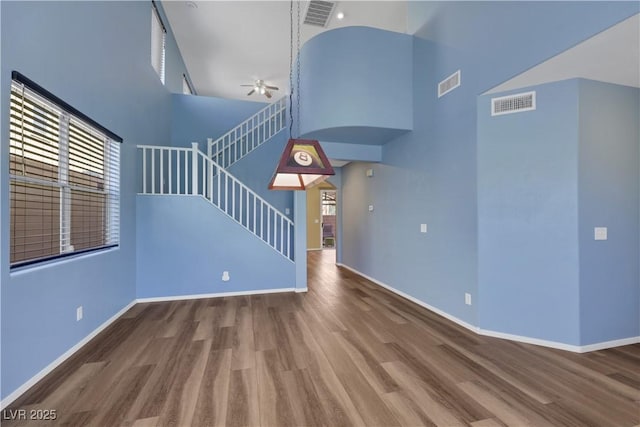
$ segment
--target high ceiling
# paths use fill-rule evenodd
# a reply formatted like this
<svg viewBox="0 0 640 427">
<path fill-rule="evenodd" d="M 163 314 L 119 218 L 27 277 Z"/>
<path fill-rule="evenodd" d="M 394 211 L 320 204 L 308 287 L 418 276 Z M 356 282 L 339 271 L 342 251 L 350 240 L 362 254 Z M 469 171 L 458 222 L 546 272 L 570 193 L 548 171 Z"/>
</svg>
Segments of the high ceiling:
<svg viewBox="0 0 640 427">
<path fill-rule="evenodd" d="M 265 102 L 269 100 L 264 95 L 254 94 L 247 98 L 248 88 L 239 86 L 260 79 L 279 88 L 272 101 L 289 92 L 290 1 L 180 1 L 166 0 L 162 3 L 198 95 Z M 636 15 L 501 84 L 488 91 L 494 92 L 574 77 L 581 77 L 638 87 L 640 75 L 640 17 Z M 346 26 L 365 26 L 407 33 L 407 1 L 352 1 L 337 1 L 326 28 L 301 24 L 301 44 L 323 31 Z M 309 1 L 299 1 L 294 4 L 294 20 L 298 7 L 303 22 Z M 344 13 L 344 20 L 337 19 L 338 12 Z"/>
<path fill-rule="evenodd" d="M 486 92 L 493 93 L 577 77 L 635 87 L 640 87 L 640 14 L 637 14 L 578 44 Z"/>
<path fill-rule="evenodd" d="M 201 95 L 266 102 L 264 95 L 253 94 L 250 98 L 246 95 L 249 89 L 239 85 L 252 83 L 257 79 L 263 79 L 266 84 L 278 86 L 280 90 L 274 94 L 274 99 L 288 93 L 290 34 L 290 1 L 162 1 L 165 11 L 197 93 Z M 336 3 L 332 16 L 326 28 L 301 24 L 301 44 L 323 31 L 346 26 L 367 26 L 399 32 L 407 32 L 407 1 L 341 1 Z M 301 1 L 294 4 L 294 20 L 299 5 L 302 22 L 308 5 L 309 1 Z M 342 20 L 337 19 L 337 12 L 345 13 Z"/>
</svg>

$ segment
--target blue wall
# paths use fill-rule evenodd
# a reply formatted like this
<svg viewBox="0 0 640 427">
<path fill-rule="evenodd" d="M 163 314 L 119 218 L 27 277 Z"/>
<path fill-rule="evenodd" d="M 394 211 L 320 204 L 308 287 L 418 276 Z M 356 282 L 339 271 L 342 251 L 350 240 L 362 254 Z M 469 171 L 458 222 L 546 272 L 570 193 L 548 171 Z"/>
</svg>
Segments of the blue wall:
<svg viewBox="0 0 640 427">
<path fill-rule="evenodd" d="M 6 397 L 134 299 L 136 274 L 135 205 L 136 144 L 153 144 L 169 140 L 170 96 L 150 64 L 151 3 L 147 2 L 3 2 L 1 6 L 1 102 L 0 117 L 2 140 L 0 160 L 0 221 L 2 348 L 1 396 Z M 121 248 L 14 272 L 9 271 L 9 186 L 5 168 L 8 163 L 8 113 L 11 70 L 17 70 L 125 139 L 121 153 Z M 185 72 L 173 41 L 169 35 L 167 83 L 174 81 L 174 73 L 180 76 Z M 76 323 L 75 314 L 78 305 L 84 306 L 84 319 Z"/>
<path fill-rule="evenodd" d="M 198 142 L 201 151 L 207 153 L 207 138 L 216 139 L 266 106 L 266 103 L 235 100 L 211 97 L 175 94 L 172 98 L 171 121 L 171 145 L 179 147 L 191 147 L 191 142 Z"/>
<path fill-rule="evenodd" d="M 366 144 L 382 144 L 413 128 L 411 112 L 412 98 L 411 88 L 412 70 L 411 36 L 365 27 L 346 27 L 321 33 L 304 44 L 300 55 L 301 69 L 300 92 L 300 134 L 324 141 L 344 142 Z"/>
<path fill-rule="evenodd" d="M 228 292 L 233 292 L 295 287 L 295 264 L 281 255 L 201 197 L 171 196 L 138 196 L 137 205 L 138 224 L 137 228 L 138 298 L 174 296 Z M 227 282 L 221 281 L 222 271 L 229 271 L 231 280 Z"/>
<path fill-rule="evenodd" d="M 415 30 L 413 45 L 413 131 L 382 146 L 382 163 L 373 165 L 351 164 L 343 168 L 344 229 L 343 256 L 344 263 L 467 322 L 477 325 L 478 272 L 477 129 L 477 97 L 489 89 L 637 12 L 640 6 L 631 2 L 408 2 L 410 26 Z M 438 100 L 436 92 L 437 83 L 458 69 L 462 71 L 462 86 Z M 576 320 L 559 334 L 545 330 L 545 336 L 577 343 Z M 464 292 L 470 292 L 475 302 L 471 307 L 464 304 Z M 426 235 L 419 233 L 419 223 L 427 223 L 429 231 Z M 367 178 L 364 172 L 370 166 L 376 171 L 374 178 Z M 374 213 L 366 212 L 369 202 L 375 205 Z M 314 97 L 306 95 L 306 103 L 314 104 Z M 574 319 L 578 307 L 573 303 Z"/>
<path fill-rule="evenodd" d="M 531 90 L 530 88 L 480 97 L 478 103 L 478 188 L 479 326 L 484 329 L 579 345 L 579 299 L 578 220 L 578 80 L 569 80 L 535 87 L 537 110 L 491 117 L 491 97 Z"/>
<path fill-rule="evenodd" d="M 581 344 L 588 344 L 640 335 L 640 326 L 639 231 L 639 201 L 640 89 L 585 80 L 580 80 L 579 107 L 580 129 L 578 194 L 579 198 L 580 305 Z M 608 226 L 608 241 L 594 241 L 594 227 Z"/>
</svg>

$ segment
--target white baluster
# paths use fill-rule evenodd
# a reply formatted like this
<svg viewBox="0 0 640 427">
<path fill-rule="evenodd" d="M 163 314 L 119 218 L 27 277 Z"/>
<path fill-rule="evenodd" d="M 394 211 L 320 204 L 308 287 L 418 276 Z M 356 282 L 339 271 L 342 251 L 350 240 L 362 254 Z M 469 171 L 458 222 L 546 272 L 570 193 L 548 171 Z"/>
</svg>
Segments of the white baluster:
<svg viewBox="0 0 640 427">
<path fill-rule="evenodd" d="M 246 206 L 245 211 L 246 209 L 245 220 L 245 225 L 248 229 L 249 227 L 249 218 L 250 220 L 249 211 L 249 205 L 250 207 L 249 200 L 249 189 L 247 188 L 245 189 L 246 201 Z"/>
<path fill-rule="evenodd" d="M 152 155 L 151 160 L 151 173 L 152 185 L 152 189 L 151 194 L 155 194 L 155 149 L 152 149 L 151 152 Z"/>
<path fill-rule="evenodd" d="M 228 215 L 229 214 L 228 203 L 228 193 L 229 195 L 228 186 L 228 175 L 225 171 L 224 176 L 225 174 L 225 185 L 224 189 L 225 195 L 225 211 Z"/>
<path fill-rule="evenodd" d="M 288 221 L 287 223 L 287 254 L 286 252 L 287 257 L 290 257 L 290 252 L 291 234 L 291 227 Z"/>
<path fill-rule="evenodd" d="M 189 194 L 189 190 L 188 185 L 189 187 L 188 180 L 188 151 L 184 151 L 184 185 L 185 189 L 184 194 Z"/>
<path fill-rule="evenodd" d="M 164 173 L 163 169 L 164 157 L 164 153 L 165 149 L 161 148 L 157 151 L 159 151 L 159 176 L 160 194 L 164 194 L 164 185 L 163 187 L 164 179 Z"/>
<path fill-rule="evenodd" d="M 221 207 L 221 172 L 218 166 L 217 173 L 217 205 L 220 209 Z"/>
<path fill-rule="evenodd" d="M 207 163 L 209 170 L 208 176 L 209 182 L 209 199 L 213 204 L 214 200 L 213 196 L 214 192 L 213 189 L 213 185 L 214 173 L 213 175 L 214 170 L 213 163 L 209 160 L 205 163 Z"/>
<path fill-rule="evenodd" d="M 168 192 L 169 194 L 173 194 L 172 189 L 173 182 L 172 175 L 172 155 L 173 151 L 169 149 L 168 154 L 168 162 L 169 160 L 168 167 L 168 181 L 169 179 Z"/>
<path fill-rule="evenodd" d="M 176 173 L 177 189 L 176 194 L 182 194 L 181 189 L 181 170 L 180 166 L 181 156 L 181 151 L 177 151 L 176 154 L 176 169 L 177 169 Z"/>
<path fill-rule="evenodd" d="M 142 168 L 143 172 L 143 176 L 142 183 L 143 189 L 142 193 L 145 194 L 147 193 L 146 178 L 147 173 L 146 170 L 146 163 L 147 151 L 146 147 L 142 147 L 142 158 L 143 166 Z"/>
<path fill-rule="evenodd" d="M 280 218 L 281 222 L 280 227 L 281 227 L 280 244 L 280 250 L 281 254 L 283 252 L 284 244 L 284 219 L 281 215 Z"/>
<path fill-rule="evenodd" d="M 192 195 L 196 195 L 199 194 L 198 183 L 198 143 L 193 141 L 192 146 Z"/>
<path fill-rule="evenodd" d="M 236 185 L 235 180 L 232 180 L 232 216 L 235 220 L 235 205 L 236 207 L 235 198 L 235 191 Z"/>
<path fill-rule="evenodd" d="M 271 209 L 272 208 L 268 207 L 267 212 L 267 243 L 270 243 L 271 239 L 271 218 L 270 220 L 271 214 Z"/>
</svg>

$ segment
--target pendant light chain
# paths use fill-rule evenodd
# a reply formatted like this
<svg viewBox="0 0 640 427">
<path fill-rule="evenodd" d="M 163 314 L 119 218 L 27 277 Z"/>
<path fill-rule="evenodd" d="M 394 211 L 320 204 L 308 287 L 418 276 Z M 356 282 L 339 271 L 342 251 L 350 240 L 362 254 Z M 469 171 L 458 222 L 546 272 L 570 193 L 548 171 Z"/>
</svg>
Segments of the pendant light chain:
<svg viewBox="0 0 640 427">
<path fill-rule="evenodd" d="M 300 0 L 297 3 L 297 39 L 296 52 L 297 56 L 296 65 L 297 78 L 296 85 L 297 96 L 296 99 L 297 103 L 296 107 L 297 123 L 296 135 L 299 136 L 300 134 L 300 124 L 301 120 L 300 113 L 300 99 L 301 95 L 300 90 L 300 72 L 301 68 L 300 61 Z"/>
<path fill-rule="evenodd" d="M 290 138 L 293 138 L 292 127 L 293 129 L 293 108 L 292 103 L 294 86 L 293 88 L 293 6 L 294 0 L 290 0 L 290 51 L 289 74 L 289 84 L 290 88 L 289 99 L 289 132 Z"/>
<path fill-rule="evenodd" d="M 290 42 L 289 85 L 290 89 L 289 98 L 289 131 L 290 137 L 284 149 L 279 162 L 268 186 L 269 190 L 305 191 L 325 180 L 335 173 L 318 140 L 299 139 L 300 131 L 300 100 L 301 62 L 300 54 L 301 42 L 301 0 L 295 0 L 290 0 Z M 294 90 L 296 99 L 296 136 L 294 136 L 293 117 L 293 100 Z M 294 1 L 297 3 L 296 18 L 296 23 L 294 23 Z M 294 41 L 295 43 L 295 54 L 297 55 L 294 70 Z M 294 25 L 297 27 L 294 40 Z M 294 83 L 294 71 L 297 75 Z"/>
</svg>

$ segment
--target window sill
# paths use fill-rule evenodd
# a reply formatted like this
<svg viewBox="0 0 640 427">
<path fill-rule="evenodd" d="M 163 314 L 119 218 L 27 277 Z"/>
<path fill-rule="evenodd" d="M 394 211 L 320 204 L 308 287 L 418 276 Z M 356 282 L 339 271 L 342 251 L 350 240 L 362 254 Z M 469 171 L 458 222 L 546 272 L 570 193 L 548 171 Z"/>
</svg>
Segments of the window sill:
<svg viewBox="0 0 640 427">
<path fill-rule="evenodd" d="M 18 276 L 34 272 L 45 269 L 51 268 L 94 257 L 117 251 L 121 248 L 119 245 L 100 248 L 78 253 L 73 253 L 55 257 L 53 258 L 26 264 L 10 267 L 10 277 Z"/>
</svg>

